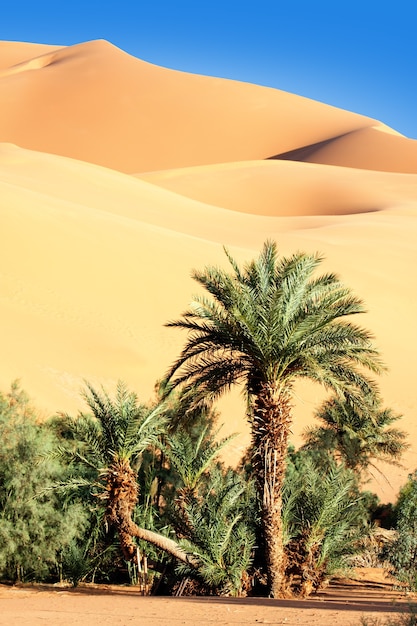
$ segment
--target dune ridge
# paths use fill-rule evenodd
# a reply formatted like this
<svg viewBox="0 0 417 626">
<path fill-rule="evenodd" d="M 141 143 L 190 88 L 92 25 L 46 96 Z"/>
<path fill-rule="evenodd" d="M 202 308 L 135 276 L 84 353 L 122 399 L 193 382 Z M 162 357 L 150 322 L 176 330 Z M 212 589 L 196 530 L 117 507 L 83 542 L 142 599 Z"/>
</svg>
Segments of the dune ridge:
<svg viewBox="0 0 417 626">
<path fill-rule="evenodd" d="M 58 60 L 58 55 L 54 52 L 49 52 L 39 56 L 31 58 L 30 60 L 22 61 L 11 66 L 5 69 L 0 72 L 0 78 L 11 76 L 21 73 L 30 71 L 39 70 L 48 67 Z"/>
<path fill-rule="evenodd" d="M 417 173 L 417 141 L 402 136 L 394 133 L 383 131 L 378 127 L 368 127 L 345 133 L 328 141 L 315 146 L 306 157 L 299 159 L 315 163 L 329 164 L 390 172 Z"/>
<path fill-rule="evenodd" d="M 0 41 L 0 70 L 9 70 L 14 66 L 27 62 L 29 62 L 45 54 L 53 52 L 62 48 L 64 46 L 53 46 L 45 44 L 41 44 L 24 42 Z"/>
<path fill-rule="evenodd" d="M 237 211 L 262 215 L 287 216 L 306 216 L 335 215 L 373 212 L 393 205 L 414 203 L 417 193 L 417 176 L 398 173 L 389 173 L 305 162 L 273 160 L 221 164 L 138 174 L 138 178 L 193 199 Z"/>
<path fill-rule="evenodd" d="M 223 245 L 241 262 L 254 257 L 267 237 L 275 239 L 283 255 L 300 249 L 324 254 L 323 270 L 335 271 L 365 302 L 369 312 L 359 321 L 372 331 L 390 371 L 380 379 L 385 404 L 404 415 L 401 426 L 410 434 L 411 447 L 402 469 L 389 470 L 390 483 L 373 481 L 383 500 L 390 500 L 417 463 L 414 379 L 417 363 L 416 346 L 417 175 L 415 157 L 417 144 L 375 120 L 273 89 L 175 71 L 146 63 L 101 40 L 65 47 L 0 41 L 0 295 L 2 359 L 0 363 L 0 385 L 3 390 L 17 377 L 45 416 L 59 410 L 74 412 L 83 408 L 79 395 L 84 379 L 112 388 L 121 377 L 146 401 L 153 396 L 155 382 L 163 375 L 183 344 L 184 336 L 163 325 L 185 310 L 197 289 L 190 272 L 211 263 L 227 267 Z M 229 456 L 236 460 L 249 442 L 243 404 L 237 393 L 220 403 L 224 433 L 239 431 Z M 296 444 L 324 393 L 306 384 L 297 390 L 293 439 Z"/>
<path fill-rule="evenodd" d="M 60 49 L 24 62 L 17 73 L 15 64 L 0 80 L 0 136 L 2 140 L 35 150 L 49 152 L 88 161 L 129 173 L 237 160 L 261 159 L 344 133 L 373 125 L 375 120 L 277 90 L 223 79 L 193 75 L 156 66 L 133 57 L 105 41 L 92 41 Z M 31 68 L 46 62 L 35 74 Z M 298 119 L 297 125 L 291 124 L 292 119 Z"/>
</svg>

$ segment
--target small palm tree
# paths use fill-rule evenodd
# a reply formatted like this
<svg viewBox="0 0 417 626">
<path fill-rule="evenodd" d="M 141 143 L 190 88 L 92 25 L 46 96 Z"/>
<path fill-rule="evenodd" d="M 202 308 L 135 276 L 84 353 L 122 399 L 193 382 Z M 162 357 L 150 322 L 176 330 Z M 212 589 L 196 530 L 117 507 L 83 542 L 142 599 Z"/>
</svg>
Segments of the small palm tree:
<svg viewBox="0 0 417 626">
<path fill-rule="evenodd" d="M 287 567 L 287 576 L 292 588 L 303 597 L 318 590 L 334 576 L 348 569 L 348 557 L 358 553 L 362 550 L 362 540 L 370 534 L 365 498 L 359 491 L 356 476 L 354 472 L 332 462 L 325 475 L 310 452 L 301 450 L 289 456 L 294 462 L 289 463 L 284 489 L 284 522 L 286 551 L 288 556 Z"/>
<path fill-rule="evenodd" d="M 198 563 L 198 569 L 183 565 L 178 568 L 178 573 L 200 579 L 213 591 L 238 595 L 243 593 L 244 580 L 253 550 L 254 539 L 252 519 L 255 513 L 254 507 L 249 505 L 250 496 L 253 492 L 253 485 L 232 469 L 225 471 L 217 460 L 219 454 L 234 436 L 218 439 L 219 430 L 214 430 L 214 424 L 209 422 L 197 429 L 194 423 L 190 433 L 185 427 L 181 427 L 165 439 L 165 450 L 175 478 L 175 498 L 171 515 L 172 522 L 178 535 L 184 539 L 184 546 L 194 557 Z"/>
<path fill-rule="evenodd" d="M 405 431 L 388 427 L 402 416 L 397 415 L 390 409 L 382 409 L 379 402 L 369 403 L 359 406 L 348 399 L 333 397 L 325 402 L 316 413 L 316 418 L 321 422 L 321 426 L 308 428 L 305 433 L 306 443 L 304 449 L 317 450 L 324 454 L 330 453 L 338 460 L 344 463 L 346 467 L 360 474 L 367 471 L 369 467 L 375 468 L 374 459 L 398 466 L 402 453 L 408 448 Z"/>
<path fill-rule="evenodd" d="M 412 590 L 417 592 L 417 470 L 408 476 L 408 481 L 401 490 L 395 507 L 396 523 L 396 537 L 393 542 L 386 547 L 384 556 L 390 563 L 393 567 L 395 576 Z"/>
<path fill-rule="evenodd" d="M 193 494 L 197 492 L 199 484 L 204 481 L 204 477 L 212 467 L 221 450 L 234 438 L 234 435 L 218 440 L 218 435 L 219 431 L 212 432 L 211 428 L 211 424 L 206 424 L 195 439 L 185 428 L 180 428 L 166 439 L 165 450 L 173 468 L 180 478 L 180 485 L 177 490 L 184 496 L 187 494 Z"/>
<path fill-rule="evenodd" d="M 174 540 L 147 529 L 139 527 L 132 518 L 139 494 L 137 476 L 143 454 L 148 448 L 157 444 L 165 426 L 162 404 L 151 410 L 144 405 L 139 404 L 136 394 L 129 392 L 123 383 L 119 381 L 114 401 L 105 390 L 98 391 L 88 384 L 83 395 L 93 415 L 81 413 L 76 419 L 68 418 L 67 426 L 72 432 L 75 444 L 72 449 L 67 447 L 58 450 L 57 454 L 65 457 L 68 462 L 80 464 L 90 469 L 92 475 L 83 480 L 66 481 L 65 485 L 59 486 L 68 488 L 88 485 L 93 488 L 95 495 L 104 501 L 106 507 L 105 516 L 108 524 L 114 527 L 118 534 L 123 555 L 127 561 L 136 559 L 137 549 L 133 538 L 144 540 L 169 553 L 177 559 L 189 563 L 193 561 Z"/>
<path fill-rule="evenodd" d="M 225 472 L 218 466 L 214 466 L 206 476 L 204 484 L 200 483 L 198 491 L 185 490 L 177 499 L 177 521 L 179 532 L 185 536 L 184 547 L 198 560 L 198 569 L 182 563 L 177 568 L 178 573 L 200 579 L 212 590 L 218 594 L 238 596 L 245 595 L 248 577 L 247 573 L 252 561 L 255 538 L 254 522 L 256 510 L 254 496 L 253 484 L 235 471 L 231 469 Z"/>
<path fill-rule="evenodd" d="M 207 267 L 203 272 L 193 271 L 193 278 L 211 295 L 195 297 L 191 307 L 179 320 L 168 323 L 169 327 L 184 329 L 188 332 L 185 347 L 166 375 L 170 388 L 183 387 L 198 390 L 199 396 L 213 401 L 235 384 L 244 385 L 249 402 L 249 418 L 252 430 L 252 463 L 257 481 L 269 592 L 277 598 L 285 594 L 285 558 L 282 527 L 282 496 L 288 440 L 292 419 L 292 397 L 296 380 L 308 378 L 340 394 L 348 393 L 359 403 L 363 396 L 376 393 L 375 385 L 364 372 L 380 372 L 382 368 L 377 352 L 372 346 L 370 333 L 352 322 L 352 316 L 364 312 L 363 303 L 331 273 L 316 277 L 312 276 L 322 261 L 318 255 L 299 253 L 279 259 L 275 242 L 267 241 L 258 259 L 240 268 L 235 260 L 226 252 L 232 269 L 231 273 L 215 267 Z"/>
<path fill-rule="evenodd" d="M 166 463 L 167 453 L 174 470 L 178 469 L 181 479 L 179 488 L 190 487 L 190 481 L 196 471 L 195 479 L 197 482 L 229 438 L 215 443 L 213 431 L 218 415 L 214 409 L 212 403 L 206 402 L 195 403 L 194 390 L 189 390 L 185 393 L 181 389 L 166 396 L 166 381 L 158 381 L 156 388 L 157 399 L 164 404 L 164 415 L 166 419 L 166 428 L 160 439 L 159 469 L 155 502 L 157 508 L 161 508 L 161 503 L 172 500 L 177 485 L 172 483 L 172 477 Z M 188 479 L 183 473 L 189 472 Z"/>
</svg>

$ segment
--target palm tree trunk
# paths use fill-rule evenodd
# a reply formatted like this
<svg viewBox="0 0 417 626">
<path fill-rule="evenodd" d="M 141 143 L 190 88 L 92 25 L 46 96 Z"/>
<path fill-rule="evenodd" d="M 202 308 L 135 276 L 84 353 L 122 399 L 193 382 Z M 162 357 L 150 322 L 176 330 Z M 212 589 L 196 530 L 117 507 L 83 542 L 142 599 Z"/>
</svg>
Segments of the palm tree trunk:
<svg viewBox="0 0 417 626">
<path fill-rule="evenodd" d="M 124 459 L 117 459 L 106 472 L 106 493 L 107 505 L 106 516 L 110 524 L 114 526 L 117 530 L 123 555 L 126 560 L 135 560 L 137 552 L 133 537 L 139 538 L 152 544 L 168 553 L 177 559 L 192 566 L 197 566 L 196 562 L 173 540 L 157 533 L 139 527 L 132 519 L 132 514 L 138 498 L 138 487 L 135 475 L 128 461 Z"/>
<path fill-rule="evenodd" d="M 171 539 L 149 530 L 141 528 L 132 522 L 131 530 L 133 536 L 148 542 L 161 549 L 182 562 L 186 563 L 195 567 L 197 567 L 197 562 L 180 547 L 178 543 Z"/>
<path fill-rule="evenodd" d="M 282 490 L 285 477 L 288 438 L 291 421 L 290 403 L 288 394 L 280 392 L 271 385 L 262 382 L 254 400 L 252 429 L 253 451 L 252 461 L 255 471 L 261 508 L 261 518 L 268 586 L 270 596 L 277 598 L 288 596 L 289 592 L 286 585 L 285 575 L 286 561 L 283 540 L 282 509 Z"/>
</svg>

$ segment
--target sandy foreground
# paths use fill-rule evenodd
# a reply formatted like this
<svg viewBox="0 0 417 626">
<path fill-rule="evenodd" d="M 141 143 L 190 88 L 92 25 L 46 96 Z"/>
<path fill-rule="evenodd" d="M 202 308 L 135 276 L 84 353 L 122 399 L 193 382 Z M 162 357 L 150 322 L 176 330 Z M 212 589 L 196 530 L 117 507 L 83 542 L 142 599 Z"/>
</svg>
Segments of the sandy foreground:
<svg viewBox="0 0 417 626">
<path fill-rule="evenodd" d="M 411 445 L 402 468 L 388 469 L 389 482 L 376 474 L 371 485 L 384 502 L 392 500 L 417 463 L 415 373 L 417 369 L 417 277 L 417 143 L 376 120 L 273 89 L 179 72 L 146 63 L 101 40 L 67 47 L 0 41 L 0 346 L 0 389 L 5 392 L 17 377 L 43 418 L 61 410 L 74 414 L 85 408 L 79 396 L 85 380 L 112 390 L 120 378 L 146 402 L 154 397 L 154 386 L 178 355 L 185 336 L 164 326 L 186 310 L 197 287 L 190 277 L 192 270 L 213 264 L 227 267 L 224 245 L 240 263 L 255 257 L 266 239 L 275 239 L 282 255 L 301 250 L 323 254 L 323 271 L 334 271 L 365 301 L 368 312 L 357 322 L 371 330 L 389 371 L 379 379 L 384 404 L 403 416 L 400 426 L 407 431 Z M 243 401 L 236 392 L 220 404 L 223 434 L 240 433 L 228 450 L 227 460 L 234 462 L 244 453 L 249 440 Z M 292 441 L 297 445 L 323 397 L 322 390 L 301 384 L 295 395 Z"/>
<path fill-rule="evenodd" d="M 12 626 L 27 626 L 47 624 L 53 626 L 71 626 L 75 625 L 92 626 L 99 623 L 103 626 L 130 625 L 164 626 L 168 624 L 193 626 L 201 624 L 234 625 L 277 624 L 315 626 L 329 625 L 360 626 L 362 617 L 368 619 L 368 624 L 372 624 L 372 619 L 381 625 L 389 618 L 393 619 L 400 613 L 409 611 L 414 598 L 393 589 L 392 583 L 387 580 L 381 571 L 363 568 L 360 572 L 360 579 L 355 581 L 339 580 L 317 596 L 304 600 L 277 600 L 262 598 L 246 598 L 242 599 L 224 598 L 190 597 L 183 598 L 142 596 L 132 588 L 98 587 L 87 586 L 74 589 L 39 587 L 12 587 L 0 586 L 0 623 Z"/>
</svg>

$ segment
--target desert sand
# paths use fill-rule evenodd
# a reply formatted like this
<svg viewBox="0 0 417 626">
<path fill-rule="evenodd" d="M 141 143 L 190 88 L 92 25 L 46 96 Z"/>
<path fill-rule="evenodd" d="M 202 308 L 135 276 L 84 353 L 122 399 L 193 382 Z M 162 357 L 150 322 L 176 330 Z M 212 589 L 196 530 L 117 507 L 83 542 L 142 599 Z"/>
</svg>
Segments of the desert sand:
<svg viewBox="0 0 417 626">
<path fill-rule="evenodd" d="M 368 569 L 363 573 L 368 582 L 338 580 L 332 586 L 315 596 L 306 600 L 276 600 L 264 598 L 190 597 L 143 597 L 132 587 L 119 587 L 86 585 L 75 589 L 43 586 L 0 587 L 0 600 L 1 604 L 0 623 L 10 626 L 36 626 L 47 623 L 56 626 L 70 626 L 75 625 L 92 626 L 99 623 L 103 626 L 113 626 L 120 624 L 163 626 L 169 624 L 235 626 L 263 624 L 280 624 L 304 626 L 323 626 L 337 623 L 341 626 L 360 626 L 365 618 L 368 624 L 382 626 L 387 619 L 397 619 L 414 605 L 416 599 L 392 588 L 392 583 L 377 570 Z"/>
<path fill-rule="evenodd" d="M 324 254 L 323 270 L 334 270 L 366 303 L 368 311 L 359 322 L 371 330 L 389 370 L 379 380 L 385 405 L 404 415 L 400 426 L 409 433 L 411 446 L 402 468 L 388 469 L 389 482 L 376 475 L 371 484 L 383 501 L 393 500 L 410 471 L 417 467 L 415 382 L 417 331 L 416 267 L 417 253 L 417 142 L 400 135 L 380 121 L 274 89 L 160 68 L 135 58 L 102 40 L 65 47 L 0 41 L 0 297 L 2 358 L 0 362 L 0 386 L 3 391 L 18 377 L 43 417 L 59 411 L 76 412 L 84 407 L 79 395 L 85 380 L 111 388 L 122 378 L 145 402 L 153 397 L 155 382 L 162 377 L 181 348 L 185 336 L 163 324 L 182 315 L 197 287 L 190 277 L 192 269 L 211 264 L 226 266 L 224 244 L 240 262 L 255 257 L 266 238 L 275 238 L 283 255 L 302 250 Z M 249 441 L 243 403 L 237 392 L 220 404 L 223 433 L 240 432 L 228 452 L 231 463 L 239 458 Z M 324 392 L 306 384 L 297 389 L 292 439 L 297 444 Z"/>
</svg>

